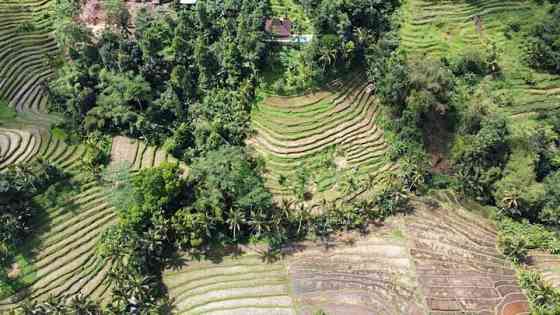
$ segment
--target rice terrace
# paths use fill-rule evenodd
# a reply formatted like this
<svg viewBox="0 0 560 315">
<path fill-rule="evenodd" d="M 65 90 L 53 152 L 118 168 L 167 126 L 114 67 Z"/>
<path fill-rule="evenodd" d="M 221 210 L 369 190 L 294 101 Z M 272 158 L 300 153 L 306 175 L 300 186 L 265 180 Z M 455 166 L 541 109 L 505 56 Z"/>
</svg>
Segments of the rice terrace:
<svg viewBox="0 0 560 315">
<path fill-rule="evenodd" d="M 1 0 L 0 5 L 0 314 L 44 315 L 175 314 L 254 315 L 353 315 L 560 314 L 560 1 L 551 0 Z"/>
</svg>

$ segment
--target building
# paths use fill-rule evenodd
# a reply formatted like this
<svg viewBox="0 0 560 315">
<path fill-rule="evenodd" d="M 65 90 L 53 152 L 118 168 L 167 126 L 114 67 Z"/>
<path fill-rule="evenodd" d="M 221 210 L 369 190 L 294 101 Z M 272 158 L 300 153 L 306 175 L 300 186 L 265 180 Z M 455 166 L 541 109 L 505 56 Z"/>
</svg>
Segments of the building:
<svg viewBox="0 0 560 315">
<path fill-rule="evenodd" d="M 292 33 L 292 28 L 293 24 L 288 18 L 282 19 L 274 18 L 272 19 L 267 19 L 265 23 L 265 31 L 273 36 L 281 38 L 287 38 L 291 37 Z"/>
</svg>

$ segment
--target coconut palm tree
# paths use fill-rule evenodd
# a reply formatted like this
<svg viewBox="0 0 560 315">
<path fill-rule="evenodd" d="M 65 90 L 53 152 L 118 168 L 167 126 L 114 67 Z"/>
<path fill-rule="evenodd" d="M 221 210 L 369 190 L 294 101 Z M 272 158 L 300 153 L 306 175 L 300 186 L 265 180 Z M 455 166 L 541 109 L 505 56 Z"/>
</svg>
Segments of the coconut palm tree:
<svg viewBox="0 0 560 315">
<path fill-rule="evenodd" d="M 323 71 L 326 71 L 327 66 L 329 66 L 334 62 L 336 61 L 337 50 L 333 48 L 325 47 L 321 47 L 319 50 L 319 56 L 318 60 L 323 66 Z"/>
<path fill-rule="evenodd" d="M 226 221 L 230 230 L 232 231 L 234 240 L 237 240 L 237 233 L 239 233 L 241 229 L 241 225 L 245 223 L 246 221 L 245 216 L 242 210 L 240 209 L 230 209 L 228 216 L 228 218 Z"/>
<path fill-rule="evenodd" d="M 77 315 L 101 315 L 100 307 L 96 303 L 91 300 L 87 299 L 84 295 L 80 294 L 72 298 L 70 302 L 69 307 L 71 309 L 71 313 Z"/>
<path fill-rule="evenodd" d="M 252 210 L 250 213 L 250 218 L 248 222 L 251 227 L 252 231 L 254 232 L 257 237 L 261 236 L 264 231 L 265 233 L 267 229 L 268 231 L 268 218 L 265 212 L 261 209 L 256 209 L 258 210 Z"/>
</svg>

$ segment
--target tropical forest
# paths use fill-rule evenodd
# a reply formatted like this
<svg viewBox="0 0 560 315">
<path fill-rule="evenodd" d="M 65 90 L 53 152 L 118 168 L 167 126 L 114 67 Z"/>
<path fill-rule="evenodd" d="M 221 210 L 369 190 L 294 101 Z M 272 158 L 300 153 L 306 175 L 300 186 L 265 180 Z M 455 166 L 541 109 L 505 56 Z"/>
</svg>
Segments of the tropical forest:
<svg viewBox="0 0 560 315">
<path fill-rule="evenodd" d="M 13 315 L 476 315 L 560 315 L 560 0 L 0 0 L 0 314 Z"/>
</svg>

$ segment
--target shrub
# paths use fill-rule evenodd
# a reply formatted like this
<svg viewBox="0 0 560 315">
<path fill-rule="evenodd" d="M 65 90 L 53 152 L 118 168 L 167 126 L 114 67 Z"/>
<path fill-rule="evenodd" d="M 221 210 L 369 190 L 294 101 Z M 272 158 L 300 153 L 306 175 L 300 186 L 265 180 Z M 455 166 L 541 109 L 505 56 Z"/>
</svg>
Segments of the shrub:
<svg viewBox="0 0 560 315">
<path fill-rule="evenodd" d="M 533 221 L 536 220 L 544 202 L 545 193 L 543 185 L 536 181 L 534 154 L 520 150 L 515 150 L 511 156 L 503 172 L 503 177 L 495 185 L 494 197 L 497 206 L 510 216 L 527 218 Z"/>
<path fill-rule="evenodd" d="M 465 49 L 462 54 L 449 60 L 450 67 L 455 75 L 462 76 L 466 75 L 471 74 L 482 76 L 486 75 L 490 73 L 490 66 L 487 55 L 479 49 L 472 48 L 470 49 Z"/>
<path fill-rule="evenodd" d="M 560 290 L 554 288 L 545 282 L 542 277 L 538 272 L 530 271 L 521 271 L 518 275 L 520 284 L 527 295 L 532 309 L 532 314 L 553 315 L 560 314 Z"/>
<path fill-rule="evenodd" d="M 544 207 L 539 217 L 542 222 L 553 225 L 560 226 L 560 172 L 555 172 L 555 173 L 546 177 L 544 181 L 544 188 L 545 192 L 544 196 Z"/>
<path fill-rule="evenodd" d="M 508 252 L 512 253 L 523 252 L 521 249 L 516 249 L 516 246 L 524 245 L 525 249 L 538 249 L 554 253 L 560 251 L 560 239 L 554 232 L 549 230 L 543 226 L 538 224 L 530 224 L 527 220 L 517 221 L 510 218 L 501 217 L 498 221 L 498 230 L 500 239 L 502 239 L 504 244 L 508 245 L 509 249 Z M 524 239 L 522 240 L 514 240 L 516 239 Z"/>
<path fill-rule="evenodd" d="M 483 116 L 480 114 L 474 114 L 463 117 L 460 128 L 464 133 L 459 135 L 453 144 L 451 161 L 459 176 L 463 193 L 475 197 L 482 197 L 487 202 L 491 202 L 492 190 L 492 185 L 501 177 L 501 169 L 505 164 L 509 155 L 509 141 L 510 133 L 505 118 L 500 116 Z"/>
<path fill-rule="evenodd" d="M 560 9 L 556 6 L 545 19 L 540 23 L 533 27 L 529 34 L 528 43 L 528 55 L 527 60 L 530 66 L 534 67 L 534 68 L 556 74 L 560 74 Z"/>
<path fill-rule="evenodd" d="M 528 253 L 527 242 L 524 238 L 511 236 L 512 235 L 504 235 L 498 239 L 498 246 L 502 249 L 503 253 L 513 261 L 517 263 L 524 261 L 526 258 Z"/>
</svg>

